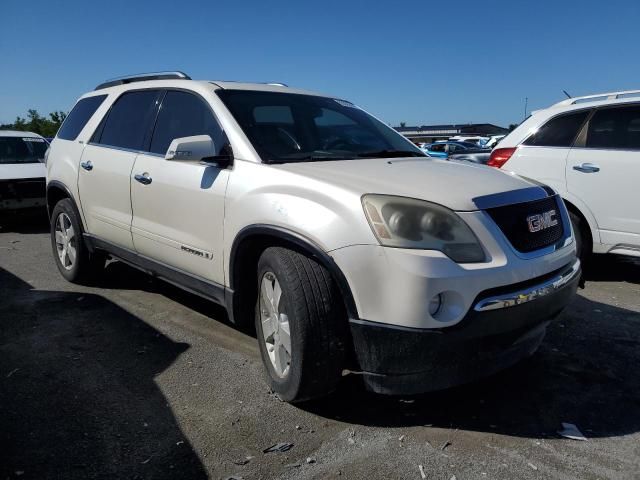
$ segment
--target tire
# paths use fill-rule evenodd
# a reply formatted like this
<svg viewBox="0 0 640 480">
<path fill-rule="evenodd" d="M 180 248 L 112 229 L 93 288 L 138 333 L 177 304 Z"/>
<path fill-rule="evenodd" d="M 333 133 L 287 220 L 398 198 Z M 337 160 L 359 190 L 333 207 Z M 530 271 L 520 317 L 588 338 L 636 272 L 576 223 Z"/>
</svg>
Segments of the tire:
<svg viewBox="0 0 640 480">
<path fill-rule="evenodd" d="M 59 271 L 64 278 L 73 283 L 89 283 L 104 268 L 106 256 L 100 252 L 90 253 L 82 237 L 82 227 L 72 201 L 67 198 L 59 201 L 54 208 L 51 216 L 50 233 L 54 260 Z"/>
<path fill-rule="evenodd" d="M 329 272 L 314 260 L 300 253 L 280 247 L 270 247 L 263 252 L 259 260 L 257 271 L 258 292 L 255 311 L 256 332 L 270 387 L 282 400 L 294 403 L 313 399 L 327 395 L 335 389 L 340 379 L 345 359 L 348 325 L 345 311 L 339 291 Z M 274 302 L 269 302 L 269 284 Z M 287 349 L 287 328 L 289 335 L 289 353 Z M 278 284 L 281 292 L 278 296 Z"/>
<path fill-rule="evenodd" d="M 576 242 L 576 253 L 582 264 L 584 265 L 590 257 L 592 246 L 590 234 L 588 232 L 588 227 L 579 215 L 569 211 L 569 216 L 573 229 Z"/>
</svg>

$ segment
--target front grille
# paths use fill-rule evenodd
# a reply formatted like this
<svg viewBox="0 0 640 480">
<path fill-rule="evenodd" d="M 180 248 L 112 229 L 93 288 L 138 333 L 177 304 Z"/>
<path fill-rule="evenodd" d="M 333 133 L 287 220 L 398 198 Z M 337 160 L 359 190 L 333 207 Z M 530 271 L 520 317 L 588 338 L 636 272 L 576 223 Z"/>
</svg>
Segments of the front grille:
<svg viewBox="0 0 640 480">
<path fill-rule="evenodd" d="M 560 207 L 557 201 L 557 195 L 539 200 L 487 209 L 486 211 L 498 226 L 515 249 L 524 253 L 534 251 L 554 244 L 561 240 L 564 234 L 564 228 L 560 211 Z M 535 232 L 530 232 L 530 217 L 537 215 L 542 215 L 553 210 L 556 212 L 553 218 L 557 221 L 556 225 L 541 229 Z"/>
<path fill-rule="evenodd" d="M 4 200 L 13 199 L 18 200 L 36 198 L 45 198 L 45 178 L 35 178 L 33 179 L 21 179 L 0 181 L 0 200 Z"/>
</svg>

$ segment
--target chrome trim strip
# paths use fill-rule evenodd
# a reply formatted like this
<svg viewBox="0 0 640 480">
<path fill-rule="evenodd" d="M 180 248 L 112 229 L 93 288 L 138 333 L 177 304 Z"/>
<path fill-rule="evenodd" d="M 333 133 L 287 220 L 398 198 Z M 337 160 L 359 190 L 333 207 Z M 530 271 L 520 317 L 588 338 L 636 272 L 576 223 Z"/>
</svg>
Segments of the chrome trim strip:
<svg viewBox="0 0 640 480">
<path fill-rule="evenodd" d="M 539 186 L 532 187 L 504 192 L 477 197 L 473 198 L 472 201 L 479 209 L 484 210 L 509 205 L 540 200 L 551 196 L 545 189 Z"/>
<path fill-rule="evenodd" d="M 529 302 L 541 297 L 554 293 L 575 279 L 581 273 L 580 260 L 576 259 L 569 269 L 558 275 L 540 284 L 512 293 L 494 296 L 480 301 L 474 306 L 474 310 L 478 312 L 494 310 L 518 305 Z"/>
</svg>

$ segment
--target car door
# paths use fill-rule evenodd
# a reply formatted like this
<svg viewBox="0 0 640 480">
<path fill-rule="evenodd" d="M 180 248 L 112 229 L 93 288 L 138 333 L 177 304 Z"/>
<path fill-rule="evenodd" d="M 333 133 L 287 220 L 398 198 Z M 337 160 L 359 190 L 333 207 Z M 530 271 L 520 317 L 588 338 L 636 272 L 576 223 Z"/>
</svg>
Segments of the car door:
<svg viewBox="0 0 640 480">
<path fill-rule="evenodd" d="M 222 251 L 225 190 L 229 175 L 229 170 L 196 162 L 180 160 L 165 160 L 165 154 L 173 139 L 203 134 L 210 135 L 219 151 L 227 146 L 226 138 L 208 103 L 195 93 L 178 90 L 169 90 L 163 98 L 148 152 L 137 157 L 131 178 L 131 194 L 133 214 L 132 231 L 134 244 L 138 253 L 186 273 L 223 285 L 224 279 Z"/>
<path fill-rule="evenodd" d="M 640 178 L 640 105 L 603 107 L 596 111 L 585 126 L 579 140 L 568 156 L 566 175 L 568 191 L 586 204 L 595 218 L 599 229 L 602 244 L 623 244 L 640 246 L 640 190 L 637 183 Z"/>
<path fill-rule="evenodd" d="M 566 188 L 566 177 L 565 173 L 567 158 L 574 141 L 591 112 L 590 108 L 561 114 L 551 118 L 529 135 L 516 150 L 506 165 L 507 169 L 527 178 L 531 178 L 550 186 L 560 192 L 564 192 Z"/>
<path fill-rule="evenodd" d="M 131 206 L 130 185 L 131 173 L 136 157 L 150 135 L 150 130 L 157 106 L 160 90 L 141 90 L 123 93 L 113 104 L 82 153 L 78 182 L 81 203 L 89 233 L 102 240 L 133 250 L 133 242 L 131 232 L 132 210 Z"/>
</svg>

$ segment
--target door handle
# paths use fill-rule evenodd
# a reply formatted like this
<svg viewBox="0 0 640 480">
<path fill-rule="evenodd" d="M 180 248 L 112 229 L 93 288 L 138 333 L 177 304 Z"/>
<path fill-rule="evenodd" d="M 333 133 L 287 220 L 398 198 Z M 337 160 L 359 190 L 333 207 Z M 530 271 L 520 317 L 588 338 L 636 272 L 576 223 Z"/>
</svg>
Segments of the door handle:
<svg viewBox="0 0 640 480">
<path fill-rule="evenodd" d="M 152 179 L 146 171 L 145 173 L 141 174 L 136 174 L 134 177 L 135 180 L 144 185 L 148 185 L 152 183 Z"/>
<path fill-rule="evenodd" d="M 90 161 L 84 161 L 86 162 L 81 162 L 80 164 L 82 168 L 88 171 L 91 171 L 93 168 L 92 162 Z"/>
<path fill-rule="evenodd" d="M 582 163 L 584 164 L 573 166 L 574 170 L 585 173 L 594 173 L 599 172 L 600 168 L 599 166 L 594 164 L 588 163 Z"/>
</svg>

